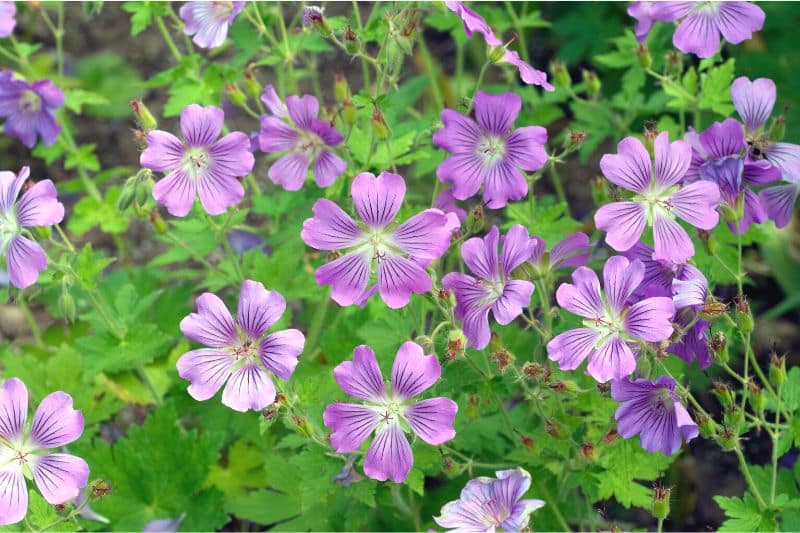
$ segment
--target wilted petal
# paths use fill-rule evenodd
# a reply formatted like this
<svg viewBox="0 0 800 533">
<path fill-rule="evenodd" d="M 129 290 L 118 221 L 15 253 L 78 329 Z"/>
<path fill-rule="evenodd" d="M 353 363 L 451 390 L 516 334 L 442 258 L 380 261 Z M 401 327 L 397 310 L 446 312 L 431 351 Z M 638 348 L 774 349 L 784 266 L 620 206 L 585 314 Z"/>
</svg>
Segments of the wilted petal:
<svg viewBox="0 0 800 533">
<path fill-rule="evenodd" d="M 39 405 L 35 413 L 30 432 L 30 439 L 37 447 L 46 449 L 64 446 L 73 442 L 79 438 L 84 428 L 84 419 L 81 411 L 73 408 L 73 401 L 70 395 L 61 391 L 56 391 L 46 396 Z"/>
<path fill-rule="evenodd" d="M 261 101 L 265 104 L 270 112 L 274 115 L 281 118 L 288 115 L 288 110 L 280 98 L 272 85 L 266 85 L 264 88 L 260 97 Z"/>
<path fill-rule="evenodd" d="M 539 70 L 522 60 L 518 52 L 512 50 L 506 49 L 503 58 L 503 62 L 511 64 L 517 67 L 521 78 L 524 83 L 531 85 L 535 85 L 543 87 L 546 91 L 554 91 L 554 87 L 547 82 L 547 74 Z"/>
<path fill-rule="evenodd" d="M 390 423 L 379 430 L 368 450 L 363 463 L 364 472 L 368 477 L 381 481 L 391 480 L 397 483 L 401 483 L 405 481 L 413 464 L 413 457 L 410 444 L 397 423 Z"/>
<path fill-rule="evenodd" d="M 550 264 L 553 269 L 559 268 L 584 266 L 588 261 L 590 253 L 590 238 L 584 233 L 578 232 L 557 243 L 550 252 Z"/>
</svg>

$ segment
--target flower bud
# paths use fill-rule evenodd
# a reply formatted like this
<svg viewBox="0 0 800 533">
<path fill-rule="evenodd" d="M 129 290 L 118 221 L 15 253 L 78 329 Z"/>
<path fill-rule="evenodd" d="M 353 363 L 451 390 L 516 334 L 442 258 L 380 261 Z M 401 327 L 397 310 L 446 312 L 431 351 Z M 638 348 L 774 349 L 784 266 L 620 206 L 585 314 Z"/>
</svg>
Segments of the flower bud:
<svg viewBox="0 0 800 533">
<path fill-rule="evenodd" d="M 348 98 L 342 102 L 342 118 L 345 123 L 349 125 L 354 125 L 357 121 L 357 112 L 352 100 Z"/>
<path fill-rule="evenodd" d="M 491 355 L 492 360 L 496 365 L 498 369 L 503 374 L 508 368 L 511 358 L 507 349 L 503 348 L 501 350 L 493 352 Z"/>
<path fill-rule="evenodd" d="M 546 432 L 554 438 L 561 439 L 565 439 L 569 437 L 569 432 L 561 423 L 553 419 L 551 419 L 546 422 Z"/>
<path fill-rule="evenodd" d="M 149 132 L 157 127 L 157 121 L 141 100 L 134 100 L 130 102 L 130 106 L 134 114 L 137 125 L 145 132 Z"/>
<path fill-rule="evenodd" d="M 349 27 L 344 31 L 343 38 L 344 44 L 346 51 L 350 54 L 357 54 L 360 50 L 361 47 L 356 34 Z"/>
<path fill-rule="evenodd" d="M 593 444 L 589 443 L 583 443 L 580 449 L 580 454 L 588 463 L 592 464 L 598 461 L 599 456 L 599 452 L 597 448 Z"/>
<path fill-rule="evenodd" d="M 346 77 L 340 74 L 335 75 L 334 87 L 334 91 L 335 97 L 338 102 L 343 102 L 350 98 L 350 89 Z"/>
<path fill-rule="evenodd" d="M 151 189 L 149 181 L 144 180 L 139 180 L 135 190 L 135 197 L 134 199 L 137 206 L 141 206 L 145 205 L 150 197 L 151 193 Z"/>
<path fill-rule="evenodd" d="M 478 233 L 483 230 L 485 223 L 483 207 L 479 204 L 474 207 L 470 212 L 467 219 L 466 224 L 467 231 L 471 234 Z"/>
<path fill-rule="evenodd" d="M 610 445 L 614 443 L 619 436 L 618 432 L 615 427 L 606 432 L 604 435 L 602 440 L 605 445 Z"/>
<path fill-rule="evenodd" d="M 478 418 L 480 415 L 480 400 L 478 396 L 474 394 L 468 396 L 467 406 L 465 412 L 467 418 L 472 419 Z"/>
<path fill-rule="evenodd" d="M 332 30 L 328 22 L 323 13 L 323 9 L 317 6 L 308 6 L 303 10 L 302 17 L 302 23 L 304 27 L 312 27 L 324 37 L 328 37 L 332 34 Z"/>
<path fill-rule="evenodd" d="M 564 146 L 565 150 L 571 152 L 575 150 L 581 146 L 585 141 L 587 136 L 584 131 L 577 131 L 571 130 L 566 137 L 564 142 Z"/>
<path fill-rule="evenodd" d="M 522 445 L 529 450 L 533 450 L 534 449 L 536 445 L 536 440 L 526 435 L 522 435 L 521 438 Z"/>
<path fill-rule="evenodd" d="M 58 301 L 59 309 L 64 317 L 69 323 L 74 322 L 76 315 L 76 308 L 74 299 L 68 289 L 66 285 L 63 285 L 61 294 Z"/>
<path fill-rule="evenodd" d="M 649 69 L 652 65 L 652 58 L 646 45 L 641 43 L 637 51 L 637 56 L 640 66 L 644 69 Z"/>
<path fill-rule="evenodd" d="M 446 350 L 446 357 L 451 360 L 453 360 L 464 355 L 467 341 L 466 337 L 461 329 L 454 329 L 449 332 Z"/>
<path fill-rule="evenodd" d="M 585 85 L 587 94 L 591 97 L 597 96 L 600 92 L 602 85 L 600 81 L 595 72 L 585 69 L 582 72 L 583 81 Z"/>
<path fill-rule="evenodd" d="M 726 426 L 730 427 L 734 429 L 738 428 L 744 421 L 744 414 L 741 408 L 737 405 L 733 404 L 726 409 L 723 416 L 724 421 Z"/>
<path fill-rule="evenodd" d="M 550 63 L 550 71 L 553 77 L 554 83 L 556 86 L 565 87 L 570 87 L 572 82 L 570 75 L 564 63 L 557 60 L 555 60 Z"/>
<path fill-rule="evenodd" d="M 307 419 L 303 417 L 296 415 L 292 415 L 291 418 L 292 423 L 294 424 L 300 434 L 304 436 L 311 436 L 313 433 L 313 429 L 311 425 Z"/>
<path fill-rule="evenodd" d="M 726 451 L 734 450 L 738 445 L 738 437 L 735 431 L 726 426 L 721 426 L 718 430 L 715 436 L 715 439 L 721 448 Z"/>
<path fill-rule="evenodd" d="M 234 106 L 241 107 L 245 104 L 247 100 L 247 96 L 241 91 L 237 84 L 230 82 L 225 82 L 225 92 L 227 96 L 230 101 Z"/>
<path fill-rule="evenodd" d="M 724 408 L 728 408 L 735 403 L 735 395 L 725 383 L 720 381 L 715 380 L 713 383 L 714 392 L 717 397 Z"/>
<path fill-rule="evenodd" d="M 420 346 L 426 354 L 435 353 L 435 349 L 434 342 L 432 338 L 426 335 L 415 337 L 414 342 Z"/>
<path fill-rule="evenodd" d="M 136 194 L 136 188 L 138 184 L 138 180 L 136 176 L 131 176 L 126 181 L 121 190 L 116 203 L 117 209 L 124 212 L 132 204 Z"/>
<path fill-rule="evenodd" d="M 140 150 L 144 150 L 147 146 L 147 133 L 140 129 L 135 129 L 131 131 L 133 131 L 134 141 L 136 145 Z"/>
<path fill-rule="evenodd" d="M 543 374 L 545 369 L 541 364 L 537 363 L 527 363 L 522 366 L 522 374 L 529 379 L 536 380 L 540 378 Z"/>
<path fill-rule="evenodd" d="M 663 486 L 659 483 L 656 483 L 653 488 L 652 502 L 652 506 L 651 508 L 653 516 L 658 520 L 662 520 L 666 519 L 670 511 L 670 504 L 669 502 L 671 493 L 671 489 Z"/>
<path fill-rule="evenodd" d="M 754 328 L 754 322 L 749 303 L 745 296 L 740 296 L 735 300 L 736 312 L 736 321 L 739 328 L 743 333 L 751 333 Z"/>
<path fill-rule="evenodd" d="M 683 56 L 679 53 L 674 50 L 672 50 L 665 55 L 665 62 L 668 74 L 673 78 L 677 78 L 681 76 L 683 69 Z"/>
<path fill-rule="evenodd" d="M 156 232 L 161 235 L 166 234 L 169 230 L 168 226 L 157 210 L 153 210 L 150 215 L 150 220 Z"/>
<path fill-rule="evenodd" d="M 786 382 L 787 376 L 785 361 L 785 355 L 779 356 L 775 353 L 772 353 L 770 358 L 769 379 L 771 384 L 776 387 L 781 387 Z"/>
<path fill-rule="evenodd" d="M 489 62 L 493 63 L 497 63 L 503 60 L 507 49 L 503 46 L 498 46 L 496 47 L 492 47 L 488 48 L 487 53 L 487 58 Z"/>
<path fill-rule="evenodd" d="M 702 311 L 702 318 L 709 320 L 717 318 L 724 315 L 727 310 L 727 305 L 724 303 L 713 299 L 705 302 Z"/>
<path fill-rule="evenodd" d="M 644 143 L 648 151 L 652 157 L 654 153 L 654 144 L 655 140 L 660 132 L 658 131 L 657 126 L 654 120 L 650 119 L 644 122 L 643 127 L 643 131 Z"/>
<path fill-rule="evenodd" d="M 702 243 L 706 253 L 713 256 L 718 252 L 719 246 L 717 239 L 709 232 L 705 230 L 698 230 L 697 234 L 699 239 Z"/>
<path fill-rule="evenodd" d="M 708 347 L 714 361 L 719 364 L 726 364 L 729 360 L 729 355 L 727 347 L 727 339 L 725 335 L 722 331 L 717 331 L 712 335 L 708 341 Z"/>
<path fill-rule="evenodd" d="M 259 98 L 262 92 L 262 88 L 255 75 L 254 71 L 255 65 L 250 63 L 245 71 L 244 76 L 244 80 L 245 90 L 249 96 L 255 98 Z"/>
<path fill-rule="evenodd" d="M 376 107 L 373 111 L 371 121 L 374 134 L 377 139 L 382 140 L 388 140 L 391 136 L 391 130 L 385 120 L 383 113 Z"/>
<path fill-rule="evenodd" d="M 749 401 L 754 412 L 758 413 L 762 413 L 766 406 L 766 398 L 762 388 L 760 387 L 751 379 L 748 384 L 749 392 Z"/>
<path fill-rule="evenodd" d="M 694 418 L 698 426 L 700 435 L 704 438 L 710 438 L 715 435 L 718 430 L 717 424 L 710 418 L 703 413 L 699 412 L 694 412 Z"/>
</svg>

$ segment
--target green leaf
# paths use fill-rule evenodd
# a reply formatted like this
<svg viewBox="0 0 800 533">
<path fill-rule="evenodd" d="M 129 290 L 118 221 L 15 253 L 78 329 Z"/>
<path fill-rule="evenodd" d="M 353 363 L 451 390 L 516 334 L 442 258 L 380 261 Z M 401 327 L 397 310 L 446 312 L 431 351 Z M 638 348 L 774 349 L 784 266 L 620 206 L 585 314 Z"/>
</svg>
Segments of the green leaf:
<svg viewBox="0 0 800 533">
<path fill-rule="evenodd" d="M 133 1 L 122 4 L 122 9 L 127 12 L 132 14 L 131 21 L 131 36 L 135 36 L 149 27 L 152 23 L 154 16 L 160 16 L 166 14 L 166 8 L 162 3 L 150 1 Z"/>
<path fill-rule="evenodd" d="M 730 87 L 734 77 L 735 65 L 735 59 L 732 58 L 717 67 L 712 68 L 701 74 L 701 90 L 698 104 L 701 109 L 710 110 L 724 117 L 729 116 L 734 110 L 731 98 Z"/>
<path fill-rule="evenodd" d="M 94 152 L 96 147 L 96 145 L 92 143 L 79 146 L 76 151 L 68 155 L 65 161 L 65 168 L 69 170 L 72 169 L 79 168 L 91 171 L 97 171 L 101 168 L 99 162 Z"/>
<path fill-rule="evenodd" d="M 636 480 L 645 480 L 649 481 L 657 479 L 673 460 L 661 453 L 651 454 L 641 448 L 638 440 L 619 439 L 610 447 L 605 449 L 599 462 L 606 470 L 596 475 L 599 482 L 599 494 L 601 498 L 607 498 L 613 496 L 622 505 L 627 508 L 631 506 L 646 507 L 650 505 L 651 501 L 652 490 L 636 482 Z"/>
<path fill-rule="evenodd" d="M 782 410 L 786 410 L 784 412 L 794 413 L 800 409 L 800 367 L 792 367 L 787 374 L 787 379 L 783 386 L 781 394 L 782 404 Z"/>
<path fill-rule="evenodd" d="M 754 497 L 748 492 L 743 498 L 718 496 L 714 496 L 714 500 L 725 512 L 727 519 L 720 527 L 718 531 L 774 531 L 778 528 L 773 517 L 769 515 L 762 515 L 758 503 Z"/>
<path fill-rule="evenodd" d="M 103 105 L 108 104 L 108 100 L 106 98 L 99 94 L 81 89 L 73 89 L 68 91 L 65 96 L 65 106 L 73 112 L 73 113 L 80 114 L 84 105 L 88 104 L 93 105 Z"/>
<path fill-rule="evenodd" d="M 120 234 L 126 231 L 130 220 L 120 212 L 116 205 L 121 190 L 117 185 L 108 188 L 101 202 L 90 196 L 83 197 L 76 203 L 73 216 L 68 219 L 67 228 L 77 235 L 81 235 L 98 225 L 103 232 L 111 234 Z"/>
</svg>

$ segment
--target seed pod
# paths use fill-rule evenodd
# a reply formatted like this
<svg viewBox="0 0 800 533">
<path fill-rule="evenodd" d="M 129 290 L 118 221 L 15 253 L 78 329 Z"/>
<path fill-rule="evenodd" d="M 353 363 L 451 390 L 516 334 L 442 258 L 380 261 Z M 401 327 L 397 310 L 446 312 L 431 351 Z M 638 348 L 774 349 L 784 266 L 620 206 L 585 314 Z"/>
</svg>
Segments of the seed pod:
<svg viewBox="0 0 800 533">
<path fill-rule="evenodd" d="M 141 129 L 145 132 L 149 132 L 157 127 L 157 121 L 147 107 L 143 103 L 141 100 L 134 100 L 130 102 L 130 106 L 134 114 L 136 122 Z"/>
<path fill-rule="evenodd" d="M 334 87 L 334 91 L 335 97 L 338 102 L 343 102 L 350 98 L 350 89 L 346 77 L 340 74 L 335 75 Z"/>
<path fill-rule="evenodd" d="M 357 114 L 355 106 L 352 101 L 348 97 L 342 104 L 342 117 L 344 122 L 349 125 L 354 125 L 357 121 Z"/>
<path fill-rule="evenodd" d="M 652 513 L 655 518 L 659 520 L 664 520 L 669 515 L 670 507 L 669 498 L 670 500 L 671 489 L 663 486 L 659 482 L 653 487 L 652 506 Z"/>
<path fill-rule="evenodd" d="M 392 134 L 389 126 L 385 120 L 383 113 L 376 107 L 373 111 L 371 121 L 372 127 L 376 138 L 380 140 L 386 140 L 390 139 Z"/>
<path fill-rule="evenodd" d="M 556 86 L 563 87 L 570 87 L 572 83 L 570 75 L 564 63 L 560 61 L 555 60 L 550 63 L 550 67 L 549 69 L 553 77 L 554 83 Z"/>
<path fill-rule="evenodd" d="M 637 51 L 637 57 L 640 65 L 643 69 L 647 69 L 651 67 L 652 63 L 652 58 L 646 45 L 642 43 Z"/>
<path fill-rule="evenodd" d="M 781 387 L 786 382 L 787 376 L 785 361 L 785 356 L 779 356 L 775 353 L 772 352 L 769 370 L 769 379 L 772 385 L 776 387 Z"/>
</svg>

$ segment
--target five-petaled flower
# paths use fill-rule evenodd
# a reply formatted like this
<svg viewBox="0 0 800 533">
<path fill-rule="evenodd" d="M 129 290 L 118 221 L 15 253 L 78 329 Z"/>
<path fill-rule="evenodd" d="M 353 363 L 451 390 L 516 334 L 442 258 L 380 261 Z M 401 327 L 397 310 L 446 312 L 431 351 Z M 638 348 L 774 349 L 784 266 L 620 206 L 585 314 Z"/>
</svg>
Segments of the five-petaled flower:
<svg viewBox="0 0 800 533">
<path fill-rule="evenodd" d="M 641 298 L 630 306 L 630 299 L 644 279 L 645 268 L 641 261 L 631 261 L 621 256 L 614 256 L 607 261 L 603 269 L 604 293 L 601 292 L 598 274 L 586 267 L 580 267 L 572 273 L 573 284 L 562 283 L 555 294 L 558 304 L 570 312 L 584 318 L 584 327 L 566 331 L 553 338 L 547 345 L 548 357 L 557 362 L 562 370 L 573 370 L 588 358 L 587 373 L 601 383 L 614 379 L 621 379 L 631 374 L 636 369 L 636 360 L 632 346 L 641 341 L 657 343 L 669 339 L 673 333 L 672 321 L 675 309 L 672 299 L 668 297 Z"/>
<path fill-rule="evenodd" d="M 509 200 L 520 200 L 528 195 L 528 182 L 520 170 L 535 171 L 542 167 L 548 159 L 544 146 L 547 140 L 547 131 L 538 125 L 512 129 L 522 106 L 521 98 L 512 92 L 494 95 L 479 91 L 475 98 L 475 120 L 450 109 L 442 110 L 441 117 L 444 127 L 433 135 L 433 143 L 452 154 L 438 166 L 437 175 L 442 182 L 453 184 L 453 195 L 461 201 L 474 196 L 483 186 L 483 200 L 489 208 L 496 209 L 504 207 Z"/>
<path fill-rule="evenodd" d="M 22 168 L 18 174 L 8 171 L 0 171 L 0 258 L 5 257 L 6 267 L 11 283 L 21 289 L 36 283 L 40 271 L 47 269 L 47 255 L 39 244 L 32 240 L 28 228 L 57 224 L 62 221 L 64 214 L 64 207 L 57 199 L 55 186 L 51 180 L 40 181 L 23 194 L 17 202 L 17 198 L 30 174 L 27 166 Z"/>
<path fill-rule="evenodd" d="M 314 217 L 304 221 L 301 237 L 306 244 L 319 250 L 348 250 L 343 256 L 318 268 L 314 276 L 320 285 L 332 285 L 332 298 L 341 306 L 364 302 L 375 290 L 390 308 L 400 308 L 407 304 L 412 293 L 422 294 L 432 290 L 432 281 L 425 269 L 427 264 L 443 255 L 449 246 L 453 224 L 440 209 L 427 209 L 395 227 L 390 227 L 402 205 L 406 189 L 404 178 L 398 175 L 384 172 L 377 177 L 370 173 L 359 174 L 352 183 L 351 194 L 362 224 L 358 224 L 334 202 L 322 198 L 313 205 Z M 376 285 L 368 290 L 371 274 L 376 271 Z"/>
<path fill-rule="evenodd" d="M 245 1 L 227 1 L 215 0 L 213 1 L 191 1 L 184 4 L 179 11 L 181 19 L 185 22 L 184 31 L 187 35 L 193 35 L 193 42 L 198 46 L 204 48 L 215 48 L 221 46 L 226 39 L 229 26 L 244 7 Z"/>
<path fill-rule="evenodd" d="M 290 152 L 273 163 L 268 172 L 268 178 L 288 191 L 298 191 L 303 185 L 311 163 L 315 180 L 319 187 L 328 187 L 343 173 L 347 166 L 345 161 L 329 149 L 339 144 L 345 139 L 330 122 L 318 119 L 319 105 L 317 98 L 311 95 L 287 97 L 285 104 L 281 101 L 271 86 L 266 86 L 261 98 L 272 113 L 261 117 L 261 128 L 258 138 L 259 147 L 263 152 L 272 153 Z"/>
<path fill-rule="evenodd" d="M 528 306 L 535 286 L 528 280 L 513 279 L 512 272 L 529 259 L 535 241 L 529 237 L 527 230 L 523 225 L 513 225 L 502 239 L 502 250 L 498 256 L 499 230 L 495 225 L 484 238 L 471 238 L 464 242 L 461 248 L 461 254 L 464 261 L 475 276 L 457 272 L 448 273 L 442 280 L 443 287 L 452 290 L 456 298 L 455 316 L 463 322 L 463 329 L 468 341 L 468 345 L 480 350 L 488 345 L 491 334 L 488 317 L 491 310 L 497 322 L 503 325 L 509 324 L 522 313 L 524 307 Z"/>
<path fill-rule="evenodd" d="M 531 255 L 528 262 L 536 278 L 547 278 L 548 274 L 564 268 L 575 268 L 581 266 L 585 266 L 589 259 L 591 248 L 590 238 L 584 233 L 577 232 L 554 245 L 551 250 L 547 252 L 547 243 L 541 238 L 537 236 L 532 237 Z"/>
<path fill-rule="evenodd" d="M 174 216 L 183 217 L 189 213 L 197 195 L 206 212 L 212 215 L 222 214 L 231 206 L 237 204 L 244 195 L 244 188 L 237 178 L 245 176 L 253 170 L 254 157 L 250 150 L 250 141 L 247 135 L 241 132 L 232 132 L 218 140 L 224 121 L 224 110 L 213 106 L 203 107 L 193 103 L 182 110 L 180 122 L 185 143 L 170 133 L 162 130 L 152 130 L 147 135 L 147 148 L 141 153 L 140 164 L 145 168 L 166 173 L 165 177 L 158 181 L 153 188 L 153 197 Z"/>
<path fill-rule="evenodd" d="M 237 411 L 260 410 L 275 402 L 276 394 L 272 374 L 288 381 L 294 371 L 305 342 L 303 333 L 295 329 L 282 330 L 267 334 L 267 330 L 280 319 L 286 308 L 285 299 L 277 292 L 267 290 L 260 282 L 245 280 L 241 289 L 236 321 L 220 298 L 211 293 L 203 293 L 197 300 L 198 313 L 193 313 L 184 318 L 180 325 L 182 332 L 191 339 L 208 347 L 184 353 L 177 363 L 178 375 L 191 382 L 187 390 L 194 399 L 201 401 L 212 398 L 227 380 L 221 403 Z"/>
<path fill-rule="evenodd" d="M 53 505 L 63 504 L 77 497 L 81 489 L 88 484 L 89 468 L 84 459 L 65 453 L 51 453 L 50 449 L 63 447 L 77 440 L 83 432 L 84 420 L 81 411 L 73 409 L 73 401 L 71 396 L 61 391 L 53 392 L 45 397 L 36 410 L 31 425 L 26 427 L 29 398 L 25 384 L 16 377 L 5 381 L 0 392 L 0 525 L 14 524 L 22 520 L 26 515 L 28 504 L 28 492 L 25 479 L 31 477 L 46 501 Z"/>
<path fill-rule="evenodd" d="M 675 393 L 676 382 L 668 376 L 661 376 L 655 381 L 644 379 L 631 380 L 623 379 L 612 382 L 611 391 L 612 398 L 618 402 L 622 403 L 615 413 L 615 418 L 618 422 L 618 433 L 625 438 L 630 438 L 639 433 L 642 447 L 650 453 L 660 451 L 667 455 L 671 455 L 679 449 L 683 440 L 689 441 L 698 435 L 698 428 Z"/>
<path fill-rule="evenodd" d="M 389 479 L 397 483 L 405 481 L 413 463 L 412 449 L 404 433 L 410 430 L 426 443 L 437 446 L 453 439 L 455 435 L 453 424 L 458 407 L 456 403 L 448 398 L 438 397 L 414 402 L 414 397 L 433 386 L 440 379 L 441 367 L 436 355 L 426 355 L 420 346 L 411 341 L 403 343 L 398 350 L 391 372 L 391 390 L 387 388 L 373 351 L 365 344 L 355 348 L 353 361 L 345 361 L 334 368 L 334 378 L 345 393 L 367 404 L 333 403 L 326 408 L 323 415 L 325 425 L 333 430 L 329 440 L 336 451 L 342 453 L 352 452 L 359 448 L 369 435 L 375 432 L 375 437 L 368 449 L 363 462 L 364 473 L 369 477 L 381 481 Z"/>
<path fill-rule="evenodd" d="M 2 71 L 0 75 L 0 116 L 6 120 L 4 129 L 5 133 L 20 140 L 27 148 L 33 148 L 39 136 L 47 146 L 54 144 L 61 130 L 60 126 L 55 117 L 55 111 L 63 105 L 65 100 L 63 92 L 50 80 L 40 80 L 30 84 L 24 80 L 16 77 L 11 71 Z"/>
<path fill-rule="evenodd" d="M 521 499 L 531 486 L 531 476 L 526 470 L 519 468 L 509 470 L 497 471 L 496 478 L 480 477 L 470 480 L 463 488 L 459 499 L 448 503 L 442 507 L 440 516 L 434 518 L 437 524 L 448 529 L 461 532 L 493 532 L 498 529 L 513 532 L 526 530 L 529 526 L 530 514 L 545 505 L 544 501 L 536 499 Z"/>
<path fill-rule="evenodd" d="M 720 192 L 714 183 L 703 181 L 681 185 L 692 160 L 692 148 L 681 140 L 670 144 L 667 132 L 661 132 L 654 141 L 655 167 L 651 162 L 648 152 L 642 142 L 631 136 L 618 143 L 618 154 L 605 154 L 601 160 L 600 165 L 604 175 L 614 184 L 635 193 L 630 200 L 610 203 L 603 206 L 596 212 L 595 219 L 598 228 L 607 232 L 606 241 L 615 250 L 625 252 L 638 243 L 647 226 L 652 226 L 655 245 L 653 259 L 664 259 L 677 263 L 683 263 L 694 255 L 694 246 L 688 234 L 674 218 L 680 218 L 700 229 L 709 230 L 715 227 L 720 217 L 716 210 L 720 197 Z"/>
</svg>

